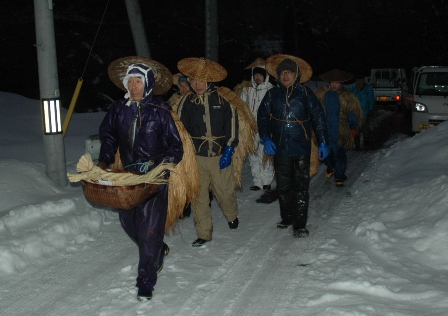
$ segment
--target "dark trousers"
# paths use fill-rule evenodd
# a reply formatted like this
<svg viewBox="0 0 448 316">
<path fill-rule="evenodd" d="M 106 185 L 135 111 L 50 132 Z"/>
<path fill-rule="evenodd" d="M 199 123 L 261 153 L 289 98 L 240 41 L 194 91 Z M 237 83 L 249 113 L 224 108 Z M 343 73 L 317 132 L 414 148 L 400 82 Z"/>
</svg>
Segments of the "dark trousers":
<svg viewBox="0 0 448 316">
<path fill-rule="evenodd" d="M 136 286 L 141 289 L 152 291 L 157 281 L 157 267 L 162 250 L 168 204 L 168 185 L 159 185 L 157 188 L 144 203 L 133 209 L 129 210 L 119 210 L 120 220 L 123 228 L 132 240 L 138 245 L 139 251 L 138 278 Z"/>
<path fill-rule="evenodd" d="M 305 228 L 307 223 L 309 199 L 310 167 L 310 156 L 282 156 L 280 157 L 274 156 L 274 165 L 276 176 L 280 207 L 280 214 L 283 221 L 293 223 L 293 229 Z"/>
<path fill-rule="evenodd" d="M 333 170 L 334 168 L 334 178 L 340 180 L 345 181 L 347 178 L 345 174 L 347 167 L 347 157 L 345 148 L 341 147 L 339 147 L 335 151 L 331 146 L 329 155 L 325 160 L 324 162 L 329 170 Z"/>
</svg>

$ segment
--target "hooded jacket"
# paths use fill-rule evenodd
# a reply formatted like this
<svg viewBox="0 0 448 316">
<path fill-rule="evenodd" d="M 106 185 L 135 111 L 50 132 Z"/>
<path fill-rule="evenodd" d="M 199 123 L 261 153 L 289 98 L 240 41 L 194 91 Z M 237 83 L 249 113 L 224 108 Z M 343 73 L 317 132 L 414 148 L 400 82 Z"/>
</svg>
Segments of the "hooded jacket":
<svg viewBox="0 0 448 316">
<path fill-rule="evenodd" d="M 257 120 L 257 115 L 259 106 L 263 98 L 267 91 L 274 86 L 269 82 L 269 75 L 266 70 L 266 74 L 264 82 L 257 85 L 254 79 L 254 74 L 252 68 L 251 87 L 243 87 L 240 97 L 248 106 L 250 110 L 254 116 L 255 120 Z M 259 67 L 265 69 L 261 66 L 257 66 Z"/>
<path fill-rule="evenodd" d="M 297 80 L 293 85 L 287 88 L 279 82 L 276 87 L 272 88 L 267 92 L 260 105 L 257 116 L 258 131 L 261 139 L 268 135 L 276 145 L 276 156 L 290 156 L 311 155 L 311 139 L 313 130 L 319 143 L 328 143 L 327 130 L 324 111 L 321 104 L 312 91 Z"/>
<path fill-rule="evenodd" d="M 140 170 L 141 164 L 149 162 L 149 170 L 150 170 L 165 160 L 169 162 L 177 163 L 183 158 L 183 148 L 181 139 L 174 121 L 171 114 L 171 107 L 160 98 L 154 96 L 151 92 L 154 87 L 154 76 L 151 69 L 145 81 L 145 92 L 149 91 L 140 103 L 132 101 L 127 93 L 124 98 L 113 103 L 100 126 L 99 135 L 101 142 L 101 147 L 99 160 L 110 164 L 114 162 L 117 149 L 120 149 L 120 156 L 124 169 L 144 172 L 148 170 Z"/>
</svg>

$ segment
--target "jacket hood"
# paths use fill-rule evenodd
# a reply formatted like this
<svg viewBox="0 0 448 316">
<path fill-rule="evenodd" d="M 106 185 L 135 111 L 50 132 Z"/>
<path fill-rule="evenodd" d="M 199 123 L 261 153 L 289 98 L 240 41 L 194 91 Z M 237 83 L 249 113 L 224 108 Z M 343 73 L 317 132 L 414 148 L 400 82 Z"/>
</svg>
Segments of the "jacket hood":
<svg viewBox="0 0 448 316">
<path fill-rule="evenodd" d="M 255 87 L 262 85 L 267 85 L 265 84 L 269 83 L 269 74 L 266 70 L 265 66 L 258 66 L 251 69 L 251 78 L 252 86 Z M 262 73 L 260 74 L 264 75 L 264 82 L 263 82 L 258 85 L 255 83 L 254 76 L 255 73 Z M 264 74 L 259 70 L 257 69 L 261 69 L 264 70 Z"/>
<path fill-rule="evenodd" d="M 134 77 L 138 77 L 144 82 L 145 86 L 143 95 L 143 99 L 150 95 L 154 88 L 155 84 L 154 74 L 153 70 L 149 67 L 143 64 L 133 64 L 128 67 L 126 75 L 123 79 L 123 84 L 127 91 L 124 97 L 127 99 L 130 99 L 130 93 L 128 89 L 128 82 L 130 78 Z"/>
</svg>

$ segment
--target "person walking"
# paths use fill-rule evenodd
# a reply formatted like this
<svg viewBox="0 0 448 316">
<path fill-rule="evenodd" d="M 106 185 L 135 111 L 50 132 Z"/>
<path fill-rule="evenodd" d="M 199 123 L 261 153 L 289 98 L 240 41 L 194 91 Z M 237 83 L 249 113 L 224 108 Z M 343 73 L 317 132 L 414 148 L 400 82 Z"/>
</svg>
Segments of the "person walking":
<svg viewBox="0 0 448 316">
<path fill-rule="evenodd" d="M 347 157 L 346 150 L 354 147 L 354 137 L 363 123 L 363 114 L 358 100 L 355 95 L 341 84 L 352 79 L 353 75 L 345 71 L 336 69 L 320 74 L 319 78 L 324 81 L 329 82 L 329 85 L 318 88 L 315 93 L 325 110 L 327 121 L 330 153 L 328 158 L 324 161 L 327 167 L 326 177 L 329 179 L 334 175 L 335 186 L 342 187 L 347 179 L 346 173 L 347 165 Z"/>
<path fill-rule="evenodd" d="M 308 236 L 309 232 L 306 226 L 308 217 L 311 156 L 313 131 L 319 144 L 318 154 L 320 159 L 324 160 L 329 153 L 327 130 L 324 111 L 319 101 L 311 90 L 303 84 L 311 78 L 312 68 L 307 62 L 298 57 L 285 54 L 277 54 L 269 57 L 266 61 L 266 68 L 269 74 L 278 78 L 278 84 L 267 92 L 260 104 L 257 116 L 258 131 L 261 139 L 264 144 L 264 150 L 267 155 L 273 156 L 279 198 L 281 221 L 277 223 L 277 228 L 285 229 L 293 225 L 293 236 L 298 238 Z"/>
<path fill-rule="evenodd" d="M 155 96 L 155 93 L 161 94 L 171 86 L 171 73 L 161 64 L 152 59 L 134 56 L 116 60 L 109 68 L 109 74 L 114 73 L 115 84 L 126 91 L 124 98 L 114 102 L 101 123 L 99 130 L 99 136 L 101 144 L 98 167 L 106 170 L 110 165 L 116 163 L 116 154 L 119 149 L 121 163 L 126 171 L 147 173 L 163 162 L 170 162 L 176 164 L 181 161 L 184 153 L 182 142 L 176 125 L 171 113 L 171 107 L 160 98 Z M 157 275 L 163 267 L 163 257 L 169 253 L 169 247 L 163 242 L 167 218 L 168 202 L 168 184 L 158 186 L 142 204 L 130 210 L 119 210 L 119 219 L 125 231 L 138 246 L 139 252 L 138 275 L 136 281 L 138 298 L 150 300 L 157 280 Z M 126 70 L 125 74 L 120 73 L 122 69 Z"/>
<path fill-rule="evenodd" d="M 269 81 L 269 75 L 265 68 L 265 60 L 258 58 L 244 69 L 251 69 L 251 85 L 247 87 L 243 87 L 241 92 L 240 97 L 247 105 L 253 115 L 255 120 L 257 119 L 257 114 L 260 103 L 267 91 L 274 86 Z M 263 161 L 264 151 L 264 146 L 260 139 L 258 132 L 255 136 L 255 140 L 254 144 L 256 151 L 248 156 L 254 185 L 249 188 L 254 191 L 271 189 L 270 186 L 274 178 L 274 169 L 270 160 Z"/>
<path fill-rule="evenodd" d="M 209 194 L 210 187 L 226 218 L 230 229 L 236 229 L 239 225 L 237 199 L 235 189 L 235 181 L 232 166 L 232 157 L 239 142 L 238 114 L 229 102 L 219 94 L 215 83 L 223 80 L 227 75 L 227 71 L 218 63 L 202 58 L 185 58 L 178 62 L 178 68 L 181 73 L 187 76 L 193 92 L 186 95 L 181 101 L 178 108 L 178 114 L 193 142 L 196 153 L 196 158 L 200 174 L 200 192 L 194 203 L 194 223 L 198 238 L 192 242 L 192 247 L 200 247 L 212 239 L 213 226 Z"/>
</svg>

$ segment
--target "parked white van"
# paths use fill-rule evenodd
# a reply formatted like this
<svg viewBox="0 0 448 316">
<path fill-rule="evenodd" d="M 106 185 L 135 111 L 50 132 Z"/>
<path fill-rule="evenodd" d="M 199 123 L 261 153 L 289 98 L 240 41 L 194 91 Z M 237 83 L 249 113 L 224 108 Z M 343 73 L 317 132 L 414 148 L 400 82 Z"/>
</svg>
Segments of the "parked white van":
<svg viewBox="0 0 448 316">
<path fill-rule="evenodd" d="M 419 132 L 437 125 L 447 120 L 448 120 L 448 66 L 424 66 L 414 70 L 414 77 L 412 91 L 412 97 L 405 99 L 405 102 L 410 102 L 410 107 L 412 110 L 412 132 Z"/>
</svg>

